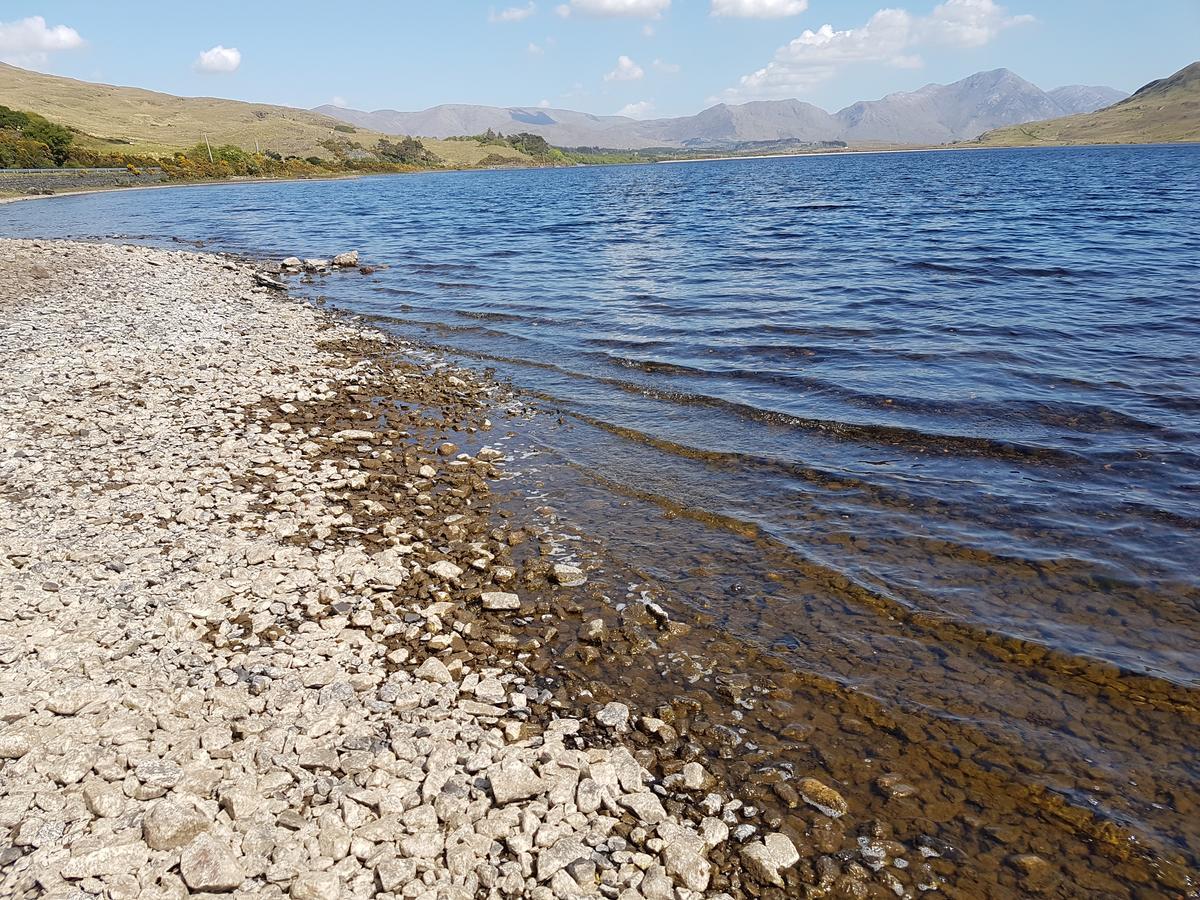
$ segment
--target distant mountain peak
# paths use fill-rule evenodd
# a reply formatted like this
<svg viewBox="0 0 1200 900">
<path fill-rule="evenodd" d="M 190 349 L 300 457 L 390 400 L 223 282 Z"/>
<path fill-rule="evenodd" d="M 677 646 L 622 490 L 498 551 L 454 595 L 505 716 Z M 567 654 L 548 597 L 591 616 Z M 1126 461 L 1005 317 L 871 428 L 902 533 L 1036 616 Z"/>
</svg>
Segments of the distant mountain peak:
<svg viewBox="0 0 1200 900">
<path fill-rule="evenodd" d="M 326 106 L 315 110 L 360 127 L 386 132 L 439 138 L 482 133 L 490 130 L 506 133 L 530 131 L 559 146 L 594 146 L 624 149 L 659 147 L 724 147 L 732 144 L 780 141 L 820 142 L 837 140 L 863 144 L 929 145 L 969 139 L 997 127 L 1101 108 L 1125 96 L 1112 89 L 1071 86 L 1047 93 L 1006 67 L 977 72 L 951 84 L 929 84 L 915 91 L 891 93 L 881 99 L 854 103 L 833 115 L 802 99 L 762 100 L 739 104 L 717 103 L 691 116 L 640 121 L 620 116 L 599 116 L 568 110 L 516 107 L 502 108 L 449 103 L 418 112 L 379 110 L 371 113 Z"/>
</svg>

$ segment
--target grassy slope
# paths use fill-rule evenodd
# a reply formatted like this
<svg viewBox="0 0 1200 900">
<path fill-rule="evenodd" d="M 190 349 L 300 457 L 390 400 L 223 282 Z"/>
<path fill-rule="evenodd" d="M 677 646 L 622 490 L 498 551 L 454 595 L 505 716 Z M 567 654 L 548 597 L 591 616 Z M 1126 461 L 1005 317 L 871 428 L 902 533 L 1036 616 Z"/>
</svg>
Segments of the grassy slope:
<svg viewBox="0 0 1200 900">
<path fill-rule="evenodd" d="M 79 129 L 89 135 L 78 143 L 113 152 L 161 155 L 200 144 L 206 131 L 214 144 L 233 144 L 252 152 L 256 139 L 263 150 L 269 149 L 287 155 L 328 157 L 330 153 L 318 144 L 331 136 L 355 141 L 370 149 L 383 135 L 359 129 L 353 134 L 333 132 L 338 121 L 306 110 L 211 98 L 182 98 L 142 89 L 95 84 L 31 72 L 0 63 L 0 105 L 36 112 L 50 120 Z M 492 151 L 521 160 L 528 157 L 510 148 L 483 148 L 473 143 L 424 140 L 426 147 L 453 166 L 475 166 Z"/>
<path fill-rule="evenodd" d="M 977 142 L 989 146 L 1064 145 L 1130 143 L 1155 143 L 1200 141 L 1200 61 L 1164 79 L 1149 84 L 1125 100 L 1097 112 L 997 129 L 981 136 Z"/>
</svg>

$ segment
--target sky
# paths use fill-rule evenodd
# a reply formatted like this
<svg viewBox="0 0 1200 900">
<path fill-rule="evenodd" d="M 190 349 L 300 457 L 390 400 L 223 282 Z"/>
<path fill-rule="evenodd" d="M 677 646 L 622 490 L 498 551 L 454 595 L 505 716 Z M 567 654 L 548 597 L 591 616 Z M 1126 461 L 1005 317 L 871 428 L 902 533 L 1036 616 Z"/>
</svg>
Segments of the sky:
<svg viewBox="0 0 1200 900">
<path fill-rule="evenodd" d="M 183 95 L 210 96 L 310 107 L 328 103 L 362 109 L 417 110 L 442 103 L 554 107 L 643 118 L 692 114 L 714 103 L 797 97 L 833 111 L 858 100 L 955 80 L 978 71 L 1006 67 L 1047 90 L 1065 84 L 1107 85 L 1129 91 L 1200 58 L 1200 0 L 1022 0 L 899 0 L 890 8 L 875 0 L 564 0 L 361 0 L 343 5 L 293 0 L 287 4 L 220 1 L 136 5 L 114 13 L 113 4 L 87 0 L 44 2 L 0 0 L 0 61 L 84 80 L 142 87 Z"/>
</svg>

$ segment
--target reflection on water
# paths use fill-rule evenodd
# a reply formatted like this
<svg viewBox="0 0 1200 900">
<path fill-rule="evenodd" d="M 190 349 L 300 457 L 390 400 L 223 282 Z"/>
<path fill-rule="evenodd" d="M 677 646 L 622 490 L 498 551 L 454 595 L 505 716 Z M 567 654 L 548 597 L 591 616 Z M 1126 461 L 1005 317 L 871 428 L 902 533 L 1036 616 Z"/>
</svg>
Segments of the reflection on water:
<svg viewBox="0 0 1200 900">
<path fill-rule="evenodd" d="M 986 806 L 1018 805 L 1021 791 L 1044 791 L 1192 864 L 1200 857 L 1196 691 L 1200 684 L 1200 318 L 1199 147 L 1169 147 L 887 155 L 503 173 L 458 173 L 333 183 L 244 186 L 73 198 L 0 208 L 0 230 L 7 234 L 124 234 L 211 241 L 217 248 L 273 255 L 324 255 L 351 247 L 389 268 L 369 277 L 337 275 L 305 288 L 499 374 L 563 415 L 564 424 L 533 436 L 559 491 L 576 499 L 563 509 L 632 569 L 671 587 L 676 600 L 713 615 L 722 637 L 764 649 L 804 685 L 808 677 L 896 722 L 889 738 L 849 737 L 844 761 L 868 751 L 904 760 L 904 745 L 946 745 L 957 759 L 925 760 L 928 780 L 954 786 L 947 816 L 986 805 L 947 773 L 970 766 L 976 780 L 993 777 Z M 1012 814 L 1026 827 L 1046 811 Z M 888 730 L 868 716 L 870 736 Z"/>
</svg>

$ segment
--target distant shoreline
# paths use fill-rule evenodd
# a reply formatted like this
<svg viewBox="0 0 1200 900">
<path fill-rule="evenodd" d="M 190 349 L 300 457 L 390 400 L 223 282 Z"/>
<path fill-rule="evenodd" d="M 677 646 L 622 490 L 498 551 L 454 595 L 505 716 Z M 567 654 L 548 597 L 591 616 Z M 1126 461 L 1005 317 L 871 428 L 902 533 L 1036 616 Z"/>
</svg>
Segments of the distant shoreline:
<svg viewBox="0 0 1200 900">
<path fill-rule="evenodd" d="M 365 176 L 360 173 L 354 173 L 305 178 L 245 178 L 182 182 L 165 182 L 152 184 L 136 185 L 102 186 L 42 194 L 33 194 L 9 196 L 0 196 L 0 205 L 31 200 L 41 200 L 98 193 L 206 187 L 235 184 L 289 183 L 311 181 L 353 180 Z M 408 173 L 377 173 L 381 174 L 410 174 Z"/>
<path fill-rule="evenodd" d="M 667 159 L 610 163 L 587 163 L 559 168 L 586 168 L 628 165 L 673 165 L 693 163 L 870 155 L 984 151 L 991 150 L 1072 149 L 1130 147 L 1195 146 L 1200 142 L 1179 141 L 1150 143 L 984 145 L 956 145 L 867 149 L 823 150 L 736 156 L 713 156 L 682 159 Z M 518 166 L 520 167 L 432 169 L 427 171 L 387 173 L 341 173 L 324 176 L 296 178 L 243 178 L 136 185 L 102 186 L 42 194 L 0 196 L 0 205 L 25 201 L 50 199 L 98 193 L 208 187 L 238 184 L 272 184 L 356 180 L 365 177 L 463 172 L 514 171 L 520 169 L 545 169 L 545 166 Z M 47 172 L 63 171 L 49 168 Z"/>
</svg>

